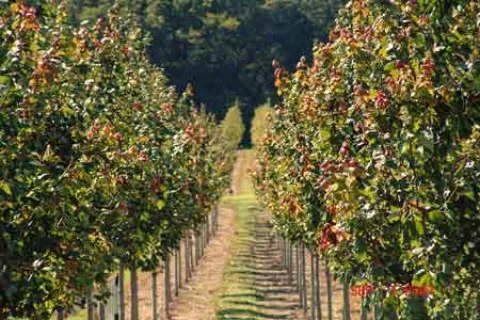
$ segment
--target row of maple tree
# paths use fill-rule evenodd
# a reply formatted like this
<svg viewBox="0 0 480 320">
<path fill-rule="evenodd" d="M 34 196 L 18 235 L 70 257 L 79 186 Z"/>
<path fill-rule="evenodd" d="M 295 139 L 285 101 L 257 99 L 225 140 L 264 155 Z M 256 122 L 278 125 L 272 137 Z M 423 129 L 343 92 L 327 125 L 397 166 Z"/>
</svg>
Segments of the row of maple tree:
<svg viewBox="0 0 480 320">
<path fill-rule="evenodd" d="M 333 273 L 347 285 L 361 286 L 373 282 L 380 289 L 363 298 L 364 307 L 383 305 L 382 319 L 477 319 L 480 296 L 480 124 L 479 1 L 383 1 L 353 0 L 341 11 L 331 32 L 329 42 L 315 46 L 313 64 L 302 58 L 292 75 L 274 60 L 276 85 L 283 102 L 276 106 L 269 131 L 258 148 L 256 168 L 253 173 L 258 194 L 271 213 L 278 232 L 293 242 L 304 242 L 327 262 Z M 435 287 L 435 292 L 424 296 L 402 294 L 401 288 L 407 285 Z M 393 283 L 398 289 L 395 296 L 390 289 Z"/>
<path fill-rule="evenodd" d="M 149 38 L 131 18 L 118 16 L 115 6 L 106 17 L 92 24 L 86 22 L 77 27 L 68 24 L 64 1 L 46 0 L 33 7 L 22 0 L 0 7 L 0 301 L 0 318 L 21 317 L 32 319 L 48 319 L 57 310 L 69 310 L 89 290 L 94 290 L 96 298 L 100 300 L 109 296 L 105 285 L 120 262 L 133 269 L 154 270 L 169 253 L 176 248 L 187 230 L 195 229 L 203 223 L 228 184 L 238 142 L 222 134 L 222 128 L 212 118 L 193 104 L 191 86 L 180 96 L 169 86 L 162 71 L 149 62 L 146 52 Z"/>
</svg>

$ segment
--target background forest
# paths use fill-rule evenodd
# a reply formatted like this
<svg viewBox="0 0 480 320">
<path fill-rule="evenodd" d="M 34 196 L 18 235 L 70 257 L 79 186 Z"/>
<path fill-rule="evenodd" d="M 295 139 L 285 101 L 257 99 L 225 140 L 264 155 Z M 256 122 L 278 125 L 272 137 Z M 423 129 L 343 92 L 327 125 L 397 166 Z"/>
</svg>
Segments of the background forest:
<svg viewBox="0 0 480 320">
<path fill-rule="evenodd" d="M 151 33 L 150 55 L 153 62 L 162 67 L 172 83 L 180 92 L 190 83 L 194 86 L 197 102 L 205 104 L 208 111 L 220 119 L 224 117 L 228 108 L 238 100 L 240 104 L 248 135 L 250 122 L 256 107 L 271 98 L 275 101 L 273 82 L 273 72 L 270 63 L 274 58 L 278 60 L 285 66 L 293 68 L 302 55 L 309 57 L 314 42 L 327 40 L 329 27 L 333 24 L 336 11 L 345 1 L 339 0 L 179 0 L 120 0 L 122 13 L 135 15 L 143 27 Z M 73 23 L 79 23 L 87 19 L 91 20 L 103 16 L 112 6 L 115 0 L 68 0 Z M 244 144 L 248 144 L 249 137 L 245 137 Z"/>
</svg>

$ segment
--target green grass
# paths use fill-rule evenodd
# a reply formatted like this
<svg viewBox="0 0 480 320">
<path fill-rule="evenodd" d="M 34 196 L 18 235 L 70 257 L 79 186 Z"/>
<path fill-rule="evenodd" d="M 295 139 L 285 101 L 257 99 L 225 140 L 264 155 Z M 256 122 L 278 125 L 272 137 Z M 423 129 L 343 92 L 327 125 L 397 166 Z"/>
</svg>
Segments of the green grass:
<svg viewBox="0 0 480 320">
<path fill-rule="evenodd" d="M 235 303 L 241 303 L 242 307 L 241 313 L 252 313 L 256 311 L 255 304 L 258 298 L 255 287 L 253 277 L 243 277 L 246 275 L 253 275 L 255 261 L 249 257 L 251 244 L 255 239 L 253 232 L 255 223 L 252 210 L 248 208 L 255 204 L 255 199 L 253 196 L 249 197 L 242 196 L 234 197 L 225 200 L 225 204 L 231 205 L 235 211 L 235 216 L 234 227 L 236 231 L 236 235 L 231 248 L 233 254 L 228 259 L 226 268 L 224 272 L 222 288 L 215 304 L 216 310 L 219 310 L 217 314 L 217 319 L 222 319 L 227 318 L 230 312 L 238 314 L 241 311 L 236 308 Z"/>
<path fill-rule="evenodd" d="M 223 277 L 223 283 L 219 294 L 216 298 L 215 305 L 217 312 L 216 319 L 233 319 L 239 317 L 257 318 L 254 316 L 258 313 L 257 306 L 257 301 L 263 299 L 258 294 L 255 285 L 255 261 L 253 256 L 251 256 L 251 248 L 255 240 L 255 218 L 257 203 L 254 193 L 253 186 L 247 172 L 247 166 L 251 164 L 254 156 L 252 150 L 245 150 L 243 155 L 239 157 L 240 165 L 240 179 L 239 194 L 224 197 L 222 203 L 233 208 L 235 212 L 234 228 L 237 232 L 230 249 L 232 253 L 229 258 Z"/>
</svg>

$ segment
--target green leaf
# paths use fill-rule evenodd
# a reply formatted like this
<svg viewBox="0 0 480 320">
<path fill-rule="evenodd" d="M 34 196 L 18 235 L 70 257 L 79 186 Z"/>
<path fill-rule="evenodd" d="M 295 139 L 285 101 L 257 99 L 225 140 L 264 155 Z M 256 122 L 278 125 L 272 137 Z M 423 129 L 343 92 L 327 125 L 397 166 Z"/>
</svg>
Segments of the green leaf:
<svg viewBox="0 0 480 320">
<path fill-rule="evenodd" d="M 415 286 L 428 286 L 432 284 L 432 276 L 430 273 L 423 269 L 420 269 L 416 274 L 416 279 L 411 283 Z"/>
<path fill-rule="evenodd" d="M 428 217 L 429 221 L 434 222 L 436 222 L 443 219 L 444 216 L 443 215 L 439 210 L 433 210 L 435 211 L 431 211 L 428 213 Z"/>
<path fill-rule="evenodd" d="M 156 203 L 156 207 L 160 210 L 162 210 L 165 206 L 166 205 L 164 200 L 158 200 Z"/>
<path fill-rule="evenodd" d="M 10 186 L 5 182 L 0 182 L 0 189 L 6 194 L 10 196 L 12 196 L 12 192 Z"/>
<path fill-rule="evenodd" d="M 464 195 L 469 199 L 473 201 L 476 201 L 475 197 L 475 193 L 472 191 L 468 191 L 470 192 L 465 192 Z"/>
<path fill-rule="evenodd" d="M 326 140 L 330 138 L 331 136 L 331 134 L 329 130 L 327 129 L 321 129 L 320 132 L 320 136 L 324 139 Z"/>
<path fill-rule="evenodd" d="M 388 215 L 388 221 L 389 223 L 393 223 L 399 221 L 400 221 L 401 216 L 401 212 L 399 211 L 395 212 L 393 212 Z"/>
<path fill-rule="evenodd" d="M 415 222 L 415 226 L 417 231 L 419 235 L 424 235 L 424 227 L 422 221 L 418 219 L 416 219 Z"/>
<path fill-rule="evenodd" d="M 430 152 L 433 152 L 434 144 L 433 146 L 433 141 L 432 141 L 423 135 L 422 134 L 418 136 L 418 141 L 420 145 L 421 145 Z"/>
<path fill-rule="evenodd" d="M 384 66 L 384 70 L 387 72 L 388 72 L 392 71 L 395 67 L 395 61 L 392 61 L 390 62 Z"/>
<path fill-rule="evenodd" d="M 8 84 L 10 80 L 10 78 L 6 76 L 0 76 L 0 85 Z"/>
</svg>

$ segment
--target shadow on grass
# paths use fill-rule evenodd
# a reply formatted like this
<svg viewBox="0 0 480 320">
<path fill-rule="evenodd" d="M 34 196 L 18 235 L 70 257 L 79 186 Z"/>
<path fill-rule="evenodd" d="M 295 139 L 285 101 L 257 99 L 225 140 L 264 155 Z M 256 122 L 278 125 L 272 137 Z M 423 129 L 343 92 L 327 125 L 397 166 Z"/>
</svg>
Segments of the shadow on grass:
<svg viewBox="0 0 480 320">
<path fill-rule="evenodd" d="M 291 319 L 298 306 L 297 299 L 292 299 L 294 294 L 293 285 L 289 280 L 287 272 L 281 268 L 280 248 L 276 244 L 269 219 L 256 201 L 252 186 L 245 170 L 247 163 L 253 163 L 253 152 L 244 152 L 239 158 L 239 166 L 244 172 L 240 173 L 242 181 L 239 194 L 226 197 L 223 200 L 225 204 L 232 206 L 236 213 L 235 228 L 235 239 L 233 243 L 231 256 L 224 274 L 224 284 L 218 298 L 216 318 L 220 320 L 225 319 L 270 319 L 274 320 Z"/>
<path fill-rule="evenodd" d="M 271 314 L 254 310 L 247 309 L 241 308 L 228 308 L 220 310 L 217 314 L 217 318 L 224 319 L 271 319 L 276 320 L 283 319 L 287 319 L 290 317 L 287 315 L 283 315 Z"/>
</svg>

